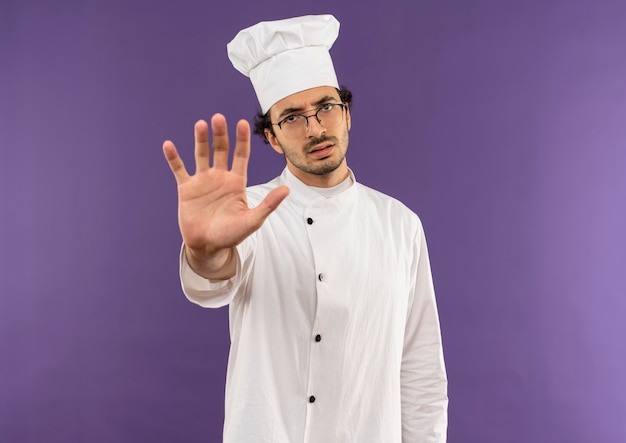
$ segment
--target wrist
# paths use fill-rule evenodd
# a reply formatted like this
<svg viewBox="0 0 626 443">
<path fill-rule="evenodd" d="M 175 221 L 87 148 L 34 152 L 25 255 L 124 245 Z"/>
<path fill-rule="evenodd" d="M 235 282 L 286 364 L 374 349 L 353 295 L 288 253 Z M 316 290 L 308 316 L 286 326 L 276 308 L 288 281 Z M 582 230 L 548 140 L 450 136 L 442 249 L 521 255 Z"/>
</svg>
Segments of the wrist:
<svg viewBox="0 0 626 443">
<path fill-rule="evenodd" d="M 236 267 L 236 253 L 235 248 L 224 249 L 208 254 L 204 252 L 193 249 L 185 245 L 185 255 L 190 268 L 197 274 L 207 279 L 214 280 L 227 280 L 235 275 Z"/>
</svg>

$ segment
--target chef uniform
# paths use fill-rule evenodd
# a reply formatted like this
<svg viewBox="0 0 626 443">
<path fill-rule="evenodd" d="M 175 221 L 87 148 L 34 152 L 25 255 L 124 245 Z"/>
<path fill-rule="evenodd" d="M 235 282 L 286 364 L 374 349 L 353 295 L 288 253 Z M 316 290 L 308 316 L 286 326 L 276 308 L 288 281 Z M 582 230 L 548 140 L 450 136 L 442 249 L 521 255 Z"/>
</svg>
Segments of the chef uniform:
<svg viewBox="0 0 626 443">
<path fill-rule="evenodd" d="M 306 185 L 285 168 L 281 176 L 266 184 L 247 188 L 249 206 L 256 206 L 272 189 L 285 184 L 291 193 L 266 220 L 261 228 L 237 246 L 237 274 L 227 281 L 210 281 L 194 273 L 181 253 L 181 279 L 186 296 L 201 307 L 229 306 L 231 345 L 226 386 L 224 442 L 321 443 L 446 442 L 447 419 L 447 383 L 436 303 L 423 228 L 418 216 L 400 202 L 357 182 L 352 170 L 346 180 L 333 188 L 318 189 Z M 240 32 L 228 46 L 230 58 L 236 67 L 251 78 L 264 113 L 277 101 L 293 93 L 317 86 L 338 86 L 328 51 L 338 34 L 339 23 L 328 14 L 261 23 Z"/>
</svg>

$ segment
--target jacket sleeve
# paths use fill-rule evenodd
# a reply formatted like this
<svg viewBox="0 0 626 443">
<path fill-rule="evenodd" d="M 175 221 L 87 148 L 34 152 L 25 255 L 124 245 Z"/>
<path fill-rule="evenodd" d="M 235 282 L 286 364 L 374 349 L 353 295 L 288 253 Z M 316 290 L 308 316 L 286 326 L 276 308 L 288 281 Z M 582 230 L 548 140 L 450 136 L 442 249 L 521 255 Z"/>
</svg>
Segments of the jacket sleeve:
<svg viewBox="0 0 626 443">
<path fill-rule="evenodd" d="M 184 245 L 181 247 L 179 272 L 182 289 L 188 300 L 203 307 L 210 308 L 218 308 L 229 304 L 245 287 L 245 283 L 250 273 L 255 256 L 254 251 L 257 237 L 253 234 L 236 247 L 237 257 L 237 266 L 235 275 L 230 279 L 222 281 L 211 281 L 195 273 L 189 266 L 184 253 Z"/>
<path fill-rule="evenodd" d="M 446 443 L 447 427 L 447 409 L 448 405 L 447 388 L 447 379 L 444 361 L 439 321 L 425 236 L 420 223 L 415 237 L 412 270 L 414 278 L 411 287 L 405 333 L 401 371 L 402 440 L 406 443 Z"/>
</svg>

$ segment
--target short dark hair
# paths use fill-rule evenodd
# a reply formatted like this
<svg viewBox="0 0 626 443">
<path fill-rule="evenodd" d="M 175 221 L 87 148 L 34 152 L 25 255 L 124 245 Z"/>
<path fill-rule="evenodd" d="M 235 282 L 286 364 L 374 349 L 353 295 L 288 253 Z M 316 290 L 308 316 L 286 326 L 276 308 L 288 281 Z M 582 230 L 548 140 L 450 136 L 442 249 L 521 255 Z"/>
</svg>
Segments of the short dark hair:
<svg viewBox="0 0 626 443">
<path fill-rule="evenodd" d="M 263 139 L 264 143 L 270 144 L 265 135 L 265 129 L 269 129 L 271 134 L 275 135 L 271 120 L 269 115 L 269 111 L 264 114 L 260 111 L 258 111 L 254 119 L 254 123 L 253 132 L 258 135 Z M 337 90 L 341 102 L 347 105 L 347 109 L 350 110 L 352 106 L 352 92 L 343 85 Z"/>
</svg>

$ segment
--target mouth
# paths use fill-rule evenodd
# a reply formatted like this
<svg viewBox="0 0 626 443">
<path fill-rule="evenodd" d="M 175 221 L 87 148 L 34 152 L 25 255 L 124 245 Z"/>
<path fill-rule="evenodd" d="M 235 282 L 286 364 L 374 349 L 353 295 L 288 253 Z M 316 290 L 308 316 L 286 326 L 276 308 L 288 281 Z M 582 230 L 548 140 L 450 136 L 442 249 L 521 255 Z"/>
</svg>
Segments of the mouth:
<svg viewBox="0 0 626 443">
<path fill-rule="evenodd" d="M 313 147 L 308 153 L 310 155 L 318 159 L 322 159 L 327 157 L 331 154 L 334 147 L 334 143 L 323 143 Z"/>
</svg>

